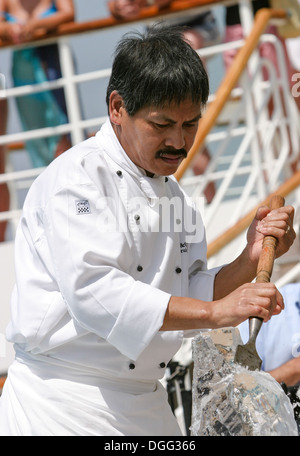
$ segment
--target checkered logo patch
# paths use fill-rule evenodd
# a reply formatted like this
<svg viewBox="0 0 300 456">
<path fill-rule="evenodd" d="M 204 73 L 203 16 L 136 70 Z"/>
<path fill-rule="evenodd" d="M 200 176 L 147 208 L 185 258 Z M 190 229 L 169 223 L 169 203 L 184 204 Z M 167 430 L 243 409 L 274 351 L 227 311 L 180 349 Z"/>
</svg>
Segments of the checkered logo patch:
<svg viewBox="0 0 300 456">
<path fill-rule="evenodd" d="M 78 200 L 76 201 L 75 202 L 76 208 L 76 212 L 78 215 L 89 214 L 91 213 L 89 201 L 87 200 Z"/>
</svg>

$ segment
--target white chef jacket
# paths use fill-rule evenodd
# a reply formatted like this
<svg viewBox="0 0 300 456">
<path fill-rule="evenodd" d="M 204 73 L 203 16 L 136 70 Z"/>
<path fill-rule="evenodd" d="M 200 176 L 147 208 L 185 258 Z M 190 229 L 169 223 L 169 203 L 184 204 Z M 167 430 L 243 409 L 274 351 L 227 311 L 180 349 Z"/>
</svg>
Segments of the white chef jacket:
<svg viewBox="0 0 300 456">
<path fill-rule="evenodd" d="M 0 404 L 0 417 L 11 423 L 10 428 L 0 432 L 12 433 L 21 428 L 28 434 L 38 432 L 29 421 L 34 421 L 27 409 L 22 423 L 16 423 L 16 414 L 8 419 L 7 410 L 13 408 L 12 397 L 18 397 L 18 408 L 25 396 L 16 378 L 28 379 L 27 387 L 32 394 L 47 395 L 45 390 L 59 380 L 58 391 L 77 389 L 76 398 L 91 395 L 93 403 L 99 399 L 90 390 L 97 387 L 97 395 L 102 387 L 111 391 L 134 395 L 158 391 L 157 380 L 163 377 L 167 363 L 179 349 L 184 335 L 183 331 L 159 331 L 171 295 L 195 297 L 207 301 L 212 300 L 214 278 L 219 268 L 208 271 L 206 263 L 206 244 L 204 227 L 199 213 L 183 192 L 174 178 L 158 176 L 150 178 L 130 160 L 121 146 L 108 120 L 95 136 L 72 148 L 58 158 L 38 177 L 29 190 L 16 236 L 15 247 L 16 282 L 11 303 L 11 321 L 7 330 L 7 339 L 15 344 L 16 360 L 9 373 Z M 119 429 L 115 421 L 104 433 L 116 432 L 129 435 L 128 427 Z M 152 434 L 152 424 L 147 423 L 146 427 L 132 428 L 131 432 Z M 53 391 L 50 403 L 39 404 L 49 418 L 53 406 Z M 88 425 L 79 424 L 79 429 L 88 435 Z M 56 433 L 63 434 L 67 427 L 65 423 Z M 30 410 L 30 393 L 26 393 L 29 397 L 26 405 Z M 69 429 L 78 429 L 74 422 Z M 72 383 L 66 388 L 64 381 Z M 69 394 L 64 400 L 71 401 Z M 61 422 L 68 423 L 65 416 Z M 102 435 L 98 427 L 96 434 Z"/>
</svg>

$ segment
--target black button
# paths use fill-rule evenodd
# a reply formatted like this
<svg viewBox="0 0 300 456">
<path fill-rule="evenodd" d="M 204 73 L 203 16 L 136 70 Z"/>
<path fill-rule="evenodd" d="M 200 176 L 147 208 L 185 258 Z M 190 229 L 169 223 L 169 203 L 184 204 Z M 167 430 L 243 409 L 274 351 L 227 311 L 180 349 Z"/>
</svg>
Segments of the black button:
<svg viewBox="0 0 300 456">
<path fill-rule="evenodd" d="M 143 269 L 143 268 L 140 264 L 137 268 L 137 271 L 141 272 Z"/>
<path fill-rule="evenodd" d="M 135 364 L 134 363 L 130 363 L 129 365 L 129 369 L 131 370 L 135 369 Z"/>
<path fill-rule="evenodd" d="M 137 222 L 141 221 L 140 220 L 140 215 L 136 214 L 134 217 L 134 218 L 136 221 Z"/>
<path fill-rule="evenodd" d="M 179 267 L 178 266 L 175 270 L 176 273 L 178 274 L 182 272 L 182 269 Z"/>
<path fill-rule="evenodd" d="M 165 362 L 161 362 L 159 365 L 161 368 L 165 368 L 166 366 Z"/>
<path fill-rule="evenodd" d="M 122 176 L 122 172 L 123 171 L 119 170 L 115 173 L 120 177 Z"/>
<path fill-rule="evenodd" d="M 168 182 L 168 177 L 165 177 L 165 182 Z"/>
</svg>

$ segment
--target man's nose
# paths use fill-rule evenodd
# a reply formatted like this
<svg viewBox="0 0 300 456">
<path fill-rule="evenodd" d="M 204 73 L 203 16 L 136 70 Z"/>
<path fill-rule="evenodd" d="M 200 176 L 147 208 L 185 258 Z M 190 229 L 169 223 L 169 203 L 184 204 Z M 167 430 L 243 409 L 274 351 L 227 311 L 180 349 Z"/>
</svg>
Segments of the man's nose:
<svg viewBox="0 0 300 456">
<path fill-rule="evenodd" d="M 183 130 L 180 128 L 174 128 L 168 133 L 170 133 L 166 140 L 165 141 L 165 145 L 169 147 L 172 147 L 176 149 L 181 149 L 185 147 L 185 139 Z"/>
</svg>

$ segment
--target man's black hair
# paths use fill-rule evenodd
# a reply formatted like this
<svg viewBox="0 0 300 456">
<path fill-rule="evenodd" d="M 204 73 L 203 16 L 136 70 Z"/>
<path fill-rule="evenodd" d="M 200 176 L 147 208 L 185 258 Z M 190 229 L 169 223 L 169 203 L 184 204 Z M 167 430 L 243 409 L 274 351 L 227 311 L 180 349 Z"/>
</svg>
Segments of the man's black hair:
<svg viewBox="0 0 300 456">
<path fill-rule="evenodd" d="M 199 103 L 203 108 L 207 101 L 209 93 L 209 85 L 207 73 L 199 56 L 183 38 L 183 28 L 176 26 L 166 26 L 162 24 L 156 24 L 143 33 L 135 32 L 124 36 L 117 46 L 110 79 L 107 91 L 106 101 L 109 105 L 109 98 L 112 91 L 116 90 L 123 99 L 126 111 L 131 116 L 144 107 L 149 106 L 163 107 L 172 103 L 179 104 L 189 98 L 192 102 Z"/>
</svg>

